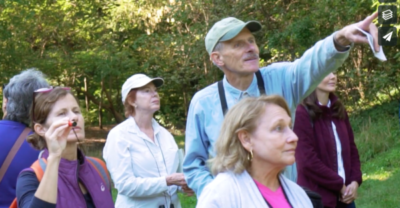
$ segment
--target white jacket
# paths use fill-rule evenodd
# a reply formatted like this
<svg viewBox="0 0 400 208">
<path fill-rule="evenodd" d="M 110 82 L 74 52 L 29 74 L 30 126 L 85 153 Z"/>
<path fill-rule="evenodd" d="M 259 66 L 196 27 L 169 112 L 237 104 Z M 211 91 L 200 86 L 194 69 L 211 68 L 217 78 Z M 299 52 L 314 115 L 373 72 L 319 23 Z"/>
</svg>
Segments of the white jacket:
<svg viewBox="0 0 400 208">
<path fill-rule="evenodd" d="M 181 207 L 177 194 L 178 186 L 167 186 L 166 181 L 166 176 L 177 172 L 180 163 L 179 158 L 178 147 L 172 135 L 166 129 L 161 126 L 153 119 L 152 124 L 154 131 L 154 142 L 144 133 L 140 131 L 133 117 L 130 117 L 123 122 L 115 127 L 109 132 L 103 152 L 103 158 L 104 158 L 118 193 L 115 206 L 117 208 L 158 208 L 161 204 L 168 208 L 172 200 L 175 208 Z"/>
<path fill-rule="evenodd" d="M 236 174 L 229 172 L 219 173 L 214 180 L 205 187 L 198 201 L 197 208 L 267 208 L 269 207 L 265 201 L 254 181 L 247 171 L 242 172 L 244 173 Z M 303 189 L 295 183 L 291 181 L 282 174 L 279 177 L 282 188 L 293 208 L 312 208 L 313 206 L 311 201 Z"/>
</svg>

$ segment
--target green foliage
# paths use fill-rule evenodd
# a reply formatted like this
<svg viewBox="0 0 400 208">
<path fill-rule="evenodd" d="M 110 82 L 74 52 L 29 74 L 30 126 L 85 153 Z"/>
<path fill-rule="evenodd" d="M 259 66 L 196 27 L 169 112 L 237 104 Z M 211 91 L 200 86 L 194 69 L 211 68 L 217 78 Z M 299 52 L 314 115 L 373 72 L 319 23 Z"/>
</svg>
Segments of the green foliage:
<svg viewBox="0 0 400 208">
<path fill-rule="evenodd" d="M 360 195 L 356 201 L 357 207 L 369 208 L 378 207 L 397 207 L 400 201 L 398 196 L 400 192 L 398 188 L 400 185 L 400 170 L 399 172 L 400 163 L 398 159 L 400 156 L 400 145 L 392 144 L 390 149 L 387 151 L 377 155 L 374 159 L 369 160 L 362 164 L 363 178 L 363 183 L 359 189 L 358 195 Z"/>
<path fill-rule="evenodd" d="M 352 114 L 350 118 L 355 137 L 355 141 L 357 145 L 358 149 L 360 153 L 360 159 L 362 163 L 367 161 L 373 158 L 381 153 L 386 151 L 395 145 L 400 144 L 398 138 L 400 135 L 400 130 L 398 112 L 399 114 L 399 103 L 396 101 L 388 103 L 385 103 L 381 105 L 377 105 L 372 108 Z"/>
<path fill-rule="evenodd" d="M 377 10 L 378 1 L 333 1 L 321 0 L 313 1 L 303 0 L 295 1 L 255 0 L 250 2 L 246 0 L 199 0 L 138 1 L 126 0 L 108 1 L 74 1 L 2 0 L 0 6 L 0 83 L 6 82 L 19 71 L 31 67 L 37 67 L 46 74 L 53 85 L 64 85 L 73 87 L 81 101 L 88 99 L 88 117 L 91 124 L 97 123 L 101 112 L 104 124 L 118 122 L 124 120 L 120 91 L 123 82 L 131 75 L 137 73 L 145 73 L 151 76 L 159 76 L 165 78 L 165 84 L 160 90 L 162 108 L 157 115 L 157 119 L 165 126 L 176 128 L 184 128 L 190 100 L 194 93 L 208 85 L 222 78 L 222 74 L 210 61 L 204 46 L 204 37 L 214 23 L 224 17 L 235 16 L 245 21 L 254 19 L 260 21 L 263 26 L 262 31 L 255 34 L 260 49 L 261 63 L 266 64 L 278 61 L 293 61 L 316 42 L 348 24 L 358 21 Z M 347 104 L 356 109 L 377 101 L 382 94 L 392 96 L 391 91 L 400 89 L 398 82 L 400 75 L 399 69 L 400 52 L 398 47 L 384 48 L 389 62 L 382 63 L 373 58 L 371 50 L 367 47 L 355 47 L 344 65 L 338 72 L 340 89 L 339 94 Z"/>
</svg>

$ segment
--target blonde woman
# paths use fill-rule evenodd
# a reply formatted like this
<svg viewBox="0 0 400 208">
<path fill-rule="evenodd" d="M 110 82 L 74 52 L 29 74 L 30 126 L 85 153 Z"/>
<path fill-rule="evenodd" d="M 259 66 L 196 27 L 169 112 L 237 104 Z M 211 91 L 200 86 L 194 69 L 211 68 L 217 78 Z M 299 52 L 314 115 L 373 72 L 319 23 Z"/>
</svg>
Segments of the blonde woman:
<svg viewBox="0 0 400 208">
<path fill-rule="evenodd" d="M 289 109 L 284 99 L 279 96 L 262 96 L 257 98 L 245 98 L 228 111 L 223 123 L 219 138 L 216 143 L 216 157 L 210 161 L 212 173 L 217 176 L 204 190 L 199 199 L 197 207 L 202 208 L 223 207 L 232 208 L 259 207 L 278 207 L 282 208 L 297 207 L 313 207 L 312 203 L 303 189 L 295 183 L 291 181 L 281 174 L 285 167 L 295 162 L 295 151 L 298 139 L 291 128 L 291 118 Z"/>
</svg>

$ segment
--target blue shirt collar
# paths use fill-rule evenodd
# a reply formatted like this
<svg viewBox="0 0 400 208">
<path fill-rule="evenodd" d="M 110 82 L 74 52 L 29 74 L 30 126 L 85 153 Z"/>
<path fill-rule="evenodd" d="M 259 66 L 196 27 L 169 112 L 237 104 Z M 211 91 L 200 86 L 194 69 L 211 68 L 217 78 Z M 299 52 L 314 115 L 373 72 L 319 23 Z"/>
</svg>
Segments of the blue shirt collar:
<svg viewBox="0 0 400 208">
<path fill-rule="evenodd" d="M 230 95 L 233 98 L 238 101 L 239 100 L 243 98 L 244 93 L 246 93 L 250 96 L 252 97 L 256 97 L 259 96 L 259 92 L 257 82 L 257 80 L 254 73 L 252 82 L 250 85 L 245 91 L 241 91 L 238 89 L 232 86 L 227 80 L 226 76 L 224 74 L 223 83 L 225 89 Z"/>
</svg>

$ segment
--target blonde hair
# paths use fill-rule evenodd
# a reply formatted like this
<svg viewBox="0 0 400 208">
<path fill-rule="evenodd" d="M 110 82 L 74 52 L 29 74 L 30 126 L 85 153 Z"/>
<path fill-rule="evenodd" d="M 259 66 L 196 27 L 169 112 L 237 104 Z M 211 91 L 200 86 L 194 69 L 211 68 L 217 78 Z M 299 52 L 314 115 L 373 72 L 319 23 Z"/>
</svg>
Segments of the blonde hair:
<svg viewBox="0 0 400 208">
<path fill-rule="evenodd" d="M 281 96 L 275 95 L 270 96 L 265 96 L 246 98 L 242 100 L 227 112 L 221 128 L 220 134 L 215 146 L 216 156 L 208 161 L 211 166 L 211 172 L 215 175 L 222 172 L 231 171 L 237 174 L 239 174 L 250 167 L 250 162 L 248 159 L 249 152 L 243 147 L 238 137 L 238 132 L 244 130 L 252 134 L 256 130 L 259 120 L 265 111 L 266 105 L 276 105 L 283 108 L 287 112 L 289 116 L 291 116 L 290 111 L 286 102 Z"/>
</svg>

